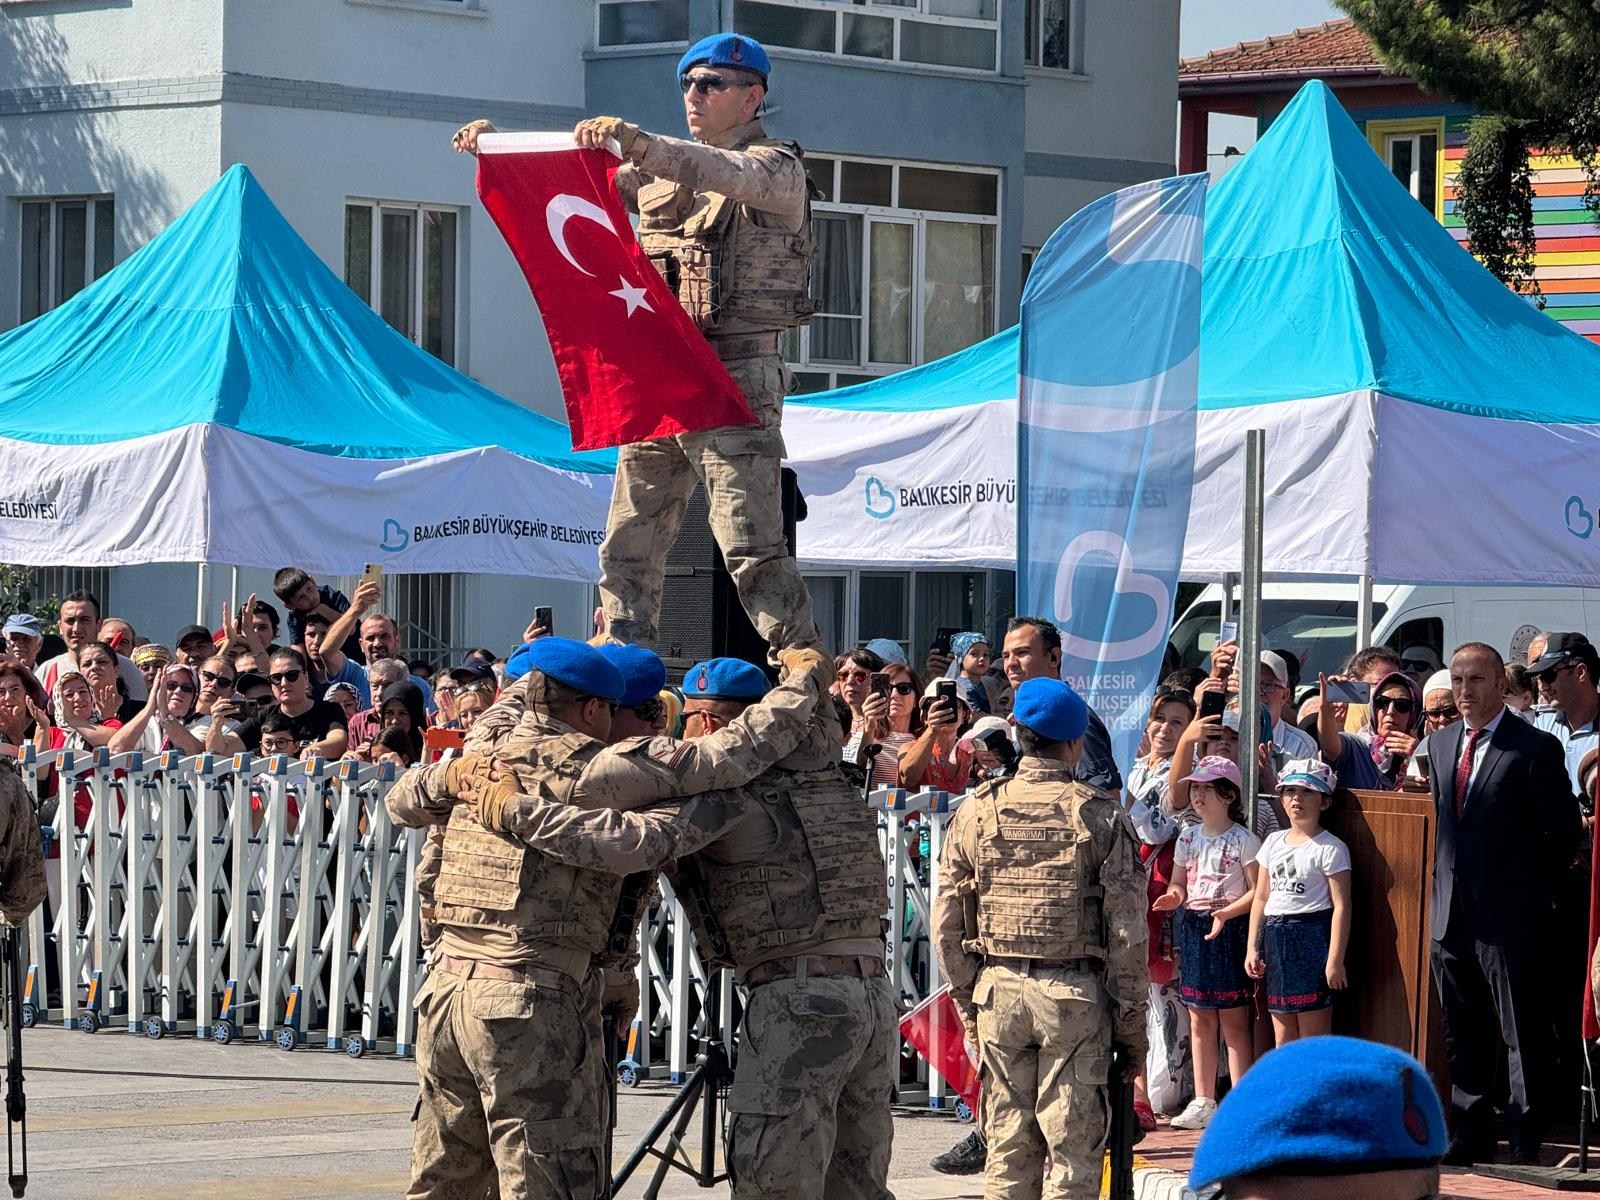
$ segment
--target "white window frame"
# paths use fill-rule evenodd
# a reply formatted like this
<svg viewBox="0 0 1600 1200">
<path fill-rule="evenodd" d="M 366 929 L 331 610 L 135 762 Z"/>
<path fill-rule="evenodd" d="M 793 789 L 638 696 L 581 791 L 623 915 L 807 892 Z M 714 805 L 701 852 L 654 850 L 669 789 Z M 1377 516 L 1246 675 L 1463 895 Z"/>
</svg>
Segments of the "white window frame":
<svg viewBox="0 0 1600 1200">
<path fill-rule="evenodd" d="M 943 72 L 947 71 L 975 75 L 998 73 L 1001 41 L 999 13 L 1005 0 L 995 0 L 997 17 L 992 20 L 952 17 L 927 12 L 928 0 L 916 0 L 914 5 L 875 4 L 868 0 L 842 5 L 834 0 L 751 0 L 763 4 L 828 12 L 834 15 L 833 48 L 830 52 L 783 46 L 778 47 L 784 54 L 815 58 L 844 58 L 852 62 L 873 63 L 889 62 Z M 902 24 L 906 21 L 918 24 L 940 25 L 987 30 L 994 33 L 995 58 L 992 66 L 975 68 L 902 58 Z M 845 53 L 844 19 L 845 15 L 889 18 L 893 23 L 892 52 L 889 58 Z M 737 8 L 733 17 L 737 28 Z"/>
<path fill-rule="evenodd" d="M 634 50 L 669 47 L 686 46 L 688 42 L 688 37 L 655 42 L 632 42 L 610 43 L 601 41 L 601 11 L 606 8 L 619 8 L 625 5 L 656 2 L 656 0 L 598 0 L 595 6 L 594 45 L 599 50 Z"/>
<path fill-rule="evenodd" d="M 1081 30 L 1079 0 L 1067 0 L 1068 56 L 1068 65 L 1064 67 L 1049 67 L 1042 64 L 1043 43 L 1043 0 L 1023 0 L 1024 21 L 1033 25 L 1036 58 L 1030 58 L 1024 55 L 1025 69 L 1031 73 L 1040 73 L 1051 76 L 1081 76 L 1083 72 L 1083 58 L 1080 52 Z M 1023 43 L 1026 48 L 1026 36 Z"/>
<path fill-rule="evenodd" d="M 424 260 L 425 215 L 430 212 L 453 215 L 455 219 L 455 242 L 453 291 L 455 308 L 449 359 L 440 359 L 459 370 L 465 370 L 462 357 L 463 278 L 465 212 L 457 206 L 416 202 L 371 199 L 366 197 L 346 197 L 345 207 L 366 207 L 372 210 L 371 255 L 368 289 L 368 305 L 381 316 L 381 285 L 383 260 L 381 220 L 384 213 L 407 213 L 415 218 L 412 252 L 415 265 L 411 318 L 414 334 L 408 339 L 421 347 L 423 331 L 423 293 L 422 264 Z"/>
<path fill-rule="evenodd" d="M 813 210 L 815 214 L 844 213 L 862 217 L 862 288 L 860 323 L 861 360 L 854 364 L 812 361 L 810 357 L 811 326 L 799 327 L 799 357 L 788 364 L 792 370 L 810 375 L 828 374 L 831 388 L 836 375 L 885 376 L 924 363 L 924 320 L 926 248 L 926 227 L 930 221 L 994 226 L 995 230 L 991 270 L 996 290 L 1000 279 L 1000 212 L 1004 212 L 1004 178 L 998 170 L 973 166 L 865 158 L 817 151 L 815 155 L 837 164 L 847 162 L 891 166 L 890 206 L 852 204 L 836 201 L 814 201 Z M 911 272 L 913 315 L 909 363 L 878 362 L 871 359 L 871 242 L 873 221 L 911 225 L 913 229 Z M 996 181 L 996 215 L 987 215 L 900 207 L 900 167 L 992 176 Z M 826 195 L 837 195 L 841 167 L 835 166 L 833 180 L 817 181 Z M 1000 305 L 992 304 L 991 325 L 985 337 L 995 334 Z"/>
<path fill-rule="evenodd" d="M 843 637 L 841 648 L 854 647 L 871 638 L 888 635 L 881 629 L 863 629 L 860 599 L 862 576 L 896 575 L 904 579 L 906 588 L 907 638 L 910 642 L 910 655 L 913 666 L 920 674 L 928 647 L 917 643 L 920 614 L 918 604 L 918 577 L 925 574 L 981 574 L 984 580 L 983 605 L 985 622 L 996 622 L 1000 614 L 996 611 L 1001 597 L 1001 573 L 999 569 L 951 564 L 923 569 L 863 567 L 810 566 L 802 559 L 799 565 L 803 579 L 843 578 Z"/>
<path fill-rule="evenodd" d="M 18 224 L 17 291 L 18 318 L 22 319 L 24 282 L 22 275 L 22 257 L 21 245 L 25 208 L 30 205 L 39 205 L 48 207 L 50 224 L 47 233 L 46 295 L 47 302 L 35 317 L 52 311 L 68 298 L 58 295 L 58 255 L 56 229 L 59 207 L 64 204 L 84 203 L 86 211 L 85 239 L 85 289 L 103 275 L 95 270 L 96 224 L 99 201 L 111 201 L 113 208 L 112 224 L 113 228 L 112 261 L 106 272 L 115 268 L 115 193 L 97 193 L 71 195 L 18 197 L 17 220 Z"/>
</svg>

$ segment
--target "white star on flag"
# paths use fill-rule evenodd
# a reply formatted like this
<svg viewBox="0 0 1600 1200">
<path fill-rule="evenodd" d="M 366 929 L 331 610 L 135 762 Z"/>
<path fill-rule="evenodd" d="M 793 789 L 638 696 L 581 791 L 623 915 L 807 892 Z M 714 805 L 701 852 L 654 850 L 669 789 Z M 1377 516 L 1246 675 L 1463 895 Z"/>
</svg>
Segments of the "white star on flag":
<svg viewBox="0 0 1600 1200">
<path fill-rule="evenodd" d="M 606 293 L 624 301 L 627 306 L 626 316 L 630 318 L 638 307 L 653 312 L 654 310 L 649 302 L 644 288 L 630 285 L 625 277 L 619 276 L 619 288 Z"/>
</svg>

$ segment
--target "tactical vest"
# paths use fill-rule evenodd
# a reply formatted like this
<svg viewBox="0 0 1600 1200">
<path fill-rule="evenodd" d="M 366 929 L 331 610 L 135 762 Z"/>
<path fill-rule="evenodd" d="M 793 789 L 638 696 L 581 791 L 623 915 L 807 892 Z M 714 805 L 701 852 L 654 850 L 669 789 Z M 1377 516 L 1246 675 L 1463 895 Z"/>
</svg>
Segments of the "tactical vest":
<svg viewBox="0 0 1600 1200">
<path fill-rule="evenodd" d="M 821 305 L 809 295 L 809 273 L 817 248 L 813 238 L 811 202 L 815 187 L 807 176 L 804 219 L 796 232 L 757 225 L 744 204 L 719 193 L 694 191 L 671 180 L 656 179 L 638 188 L 639 240 L 681 304 L 702 331 L 729 334 L 782 330 L 806 324 Z M 795 143 L 759 137 L 736 148 L 772 147 L 803 162 L 803 150 Z"/>
<path fill-rule="evenodd" d="M 562 865 L 514 837 L 490 831 L 473 821 L 460 806 L 453 809 L 446 831 L 435 894 L 437 924 L 510 932 L 521 942 L 544 942 L 597 955 L 604 952 L 623 883 L 621 876 Z M 551 731 L 548 737 L 535 737 L 526 751 L 531 762 L 518 761 L 513 767 L 522 792 L 555 803 L 571 803 L 576 784 L 586 764 L 604 748 L 599 742 L 582 734 Z"/>
<path fill-rule="evenodd" d="M 776 957 L 773 951 L 781 946 L 797 956 L 813 946 L 836 940 L 881 938 L 887 902 L 887 875 L 879 846 L 875 813 L 832 765 L 815 771 L 770 770 L 741 793 L 770 814 L 779 832 L 778 844 L 758 863 L 721 864 L 697 857 L 681 865 L 691 875 L 699 872 L 698 886 L 687 884 L 683 873 L 673 877 L 702 955 L 711 965 L 744 967 Z"/>
<path fill-rule="evenodd" d="M 977 826 L 977 855 L 973 885 L 976 895 L 976 935 L 963 943 L 966 949 L 997 956 L 1055 960 L 1106 957 L 1099 868 L 1091 832 L 1080 814 L 1083 803 L 1101 794 L 1082 782 L 1042 785 L 1017 778 L 981 785 L 964 802 L 973 808 Z M 999 800 L 1025 815 L 1024 819 L 1001 821 Z"/>
</svg>

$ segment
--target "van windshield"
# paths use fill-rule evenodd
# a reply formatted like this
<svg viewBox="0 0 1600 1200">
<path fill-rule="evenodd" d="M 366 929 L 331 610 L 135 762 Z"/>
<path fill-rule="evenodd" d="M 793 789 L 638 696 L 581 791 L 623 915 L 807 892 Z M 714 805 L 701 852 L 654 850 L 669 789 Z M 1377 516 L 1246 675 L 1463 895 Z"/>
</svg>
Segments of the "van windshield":
<svg viewBox="0 0 1600 1200">
<path fill-rule="evenodd" d="M 1302 684 L 1315 682 L 1318 673 L 1336 673 L 1356 649 L 1356 602 L 1307 598 L 1262 601 L 1262 649 L 1290 649 L 1300 657 Z M 1184 667 L 1203 667 L 1216 644 L 1220 617 L 1218 601 L 1200 601 L 1190 608 L 1174 629 L 1170 639 Z M 1374 602 L 1373 619 L 1375 628 L 1380 622 L 1385 606 Z"/>
</svg>

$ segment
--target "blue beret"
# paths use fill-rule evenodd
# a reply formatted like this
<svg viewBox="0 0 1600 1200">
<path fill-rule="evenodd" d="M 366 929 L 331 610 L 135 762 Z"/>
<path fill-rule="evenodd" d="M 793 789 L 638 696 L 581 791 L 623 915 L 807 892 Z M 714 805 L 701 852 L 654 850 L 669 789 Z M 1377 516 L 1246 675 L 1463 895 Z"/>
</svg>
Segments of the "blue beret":
<svg viewBox="0 0 1600 1200">
<path fill-rule="evenodd" d="M 666 685 L 666 667 L 660 657 L 653 652 L 637 645 L 605 644 L 598 651 L 621 672 L 625 687 L 620 703 L 622 707 L 632 707 L 657 696 Z"/>
<path fill-rule="evenodd" d="M 723 33 L 708 36 L 693 44 L 679 61 L 677 71 L 680 76 L 696 65 L 742 68 L 757 73 L 765 81 L 770 74 L 771 66 L 769 58 L 763 47 L 753 39 L 739 34 Z"/>
<path fill-rule="evenodd" d="M 1071 742 L 1084 736 L 1089 723 L 1088 706 L 1068 684 L 1058 679 L 1034 678 L 1023 682 L 1016 690 L 1013 711 L 1016 722 L 1044 738 L 1054 741 Z"/>
<path fill-rule="evenodd" d="M 758 700 L 767 694 L 771 686 L 769 678 L 761 668 L 741 660 L 729 658 L 716 658 L 696 664 L 686 673 L 682 687 L 685 698 L 705 698 L 743 700 Z"/>
<path fill-rule="evenodd" d="M 1384 1044 L 1337 1036 L 1322 1036 L 1289 1043 L 1266 1054 L 1227 1095 L 1213 1116 L 1196 1150 L 1190 1177 L 1190 1188 L 1199 1189 L 1229 1179 L 1265 1173 L 1310 1175 L 1423 1167 L 1439 1163 L 1446 1146 L 1446 1125 L 1440 1099 L 1425 1069 L 1412 1056 Z"/>
<path fill-rule="evenodd" d="M 532 670 L 538 670 L 548 677 L 584 693 L 617 704 L 626 690 L 622 672 L 595 648 L 583 642 L 559 637 L 544 637 L 525 644 L 513 654 L 507 665 L 508 678 L 516 679 Z"/>
</svg>

